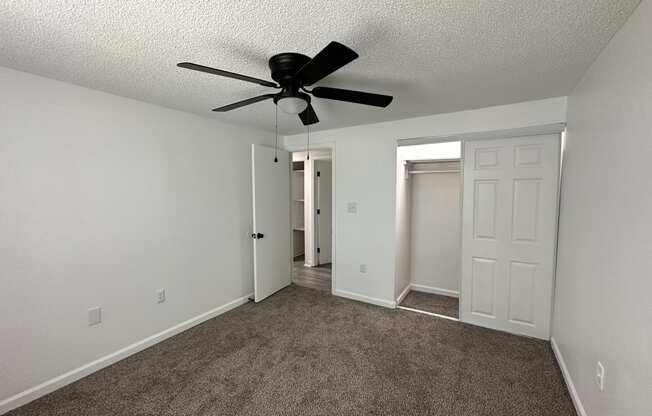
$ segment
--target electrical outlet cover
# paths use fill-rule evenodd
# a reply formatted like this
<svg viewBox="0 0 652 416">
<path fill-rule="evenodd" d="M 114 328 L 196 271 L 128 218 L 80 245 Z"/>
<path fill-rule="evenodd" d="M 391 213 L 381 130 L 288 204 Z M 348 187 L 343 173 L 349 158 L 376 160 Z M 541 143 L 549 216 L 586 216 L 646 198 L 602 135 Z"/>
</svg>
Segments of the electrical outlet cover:
<svg viewBox="0 0 652 416">
<path fill-rule="evenodd" d="M 96 308 L 92 308 L 88 309 L 88 322 L 89 326 L 93 326 L 101 323 L 102 316 L 101 309 L 100 307 L 94 307 Z"/>
</svg>

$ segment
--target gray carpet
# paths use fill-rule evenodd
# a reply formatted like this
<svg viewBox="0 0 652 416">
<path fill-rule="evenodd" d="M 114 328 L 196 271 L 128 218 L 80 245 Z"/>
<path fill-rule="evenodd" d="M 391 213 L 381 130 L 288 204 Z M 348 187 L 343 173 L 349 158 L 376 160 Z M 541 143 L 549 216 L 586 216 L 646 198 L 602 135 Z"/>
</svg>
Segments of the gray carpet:
<svg viewBox="0 0 652 416">
<path fill-rule="evenodd" d="M 411 290 L 399 305 L 428 312 L 430 312 L 455 318 L 459 318 L 459 302 L 457 298 L 421 292 Z"/>
<path fill-rule="evenodd" d="M 12 416 L 43 415 L 206 415 L 424 415 L 561 416 L 576 415 L 548 343 L 507 334 L 407 311 L 387 309 L 335 297 L 321 291 L 292 286 L 257 304 L 249 303 L 180 334 L 12 412 Z"/>
</svg>

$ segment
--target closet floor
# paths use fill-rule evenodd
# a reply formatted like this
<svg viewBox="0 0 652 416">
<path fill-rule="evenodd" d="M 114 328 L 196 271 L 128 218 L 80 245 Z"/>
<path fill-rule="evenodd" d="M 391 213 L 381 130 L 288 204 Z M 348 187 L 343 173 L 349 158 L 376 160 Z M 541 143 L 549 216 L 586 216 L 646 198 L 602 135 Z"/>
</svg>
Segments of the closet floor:
<svg viewBox="0 0 652 416">
<path fill-rule="evenodd" d="M 331 265 L 330 263 L 312 267 L 306 267 L 304 264 L 304 256 L 302 255 L 294 258 L 293 269 L 293 275 L 292 280 L 296 285 L 331 292 Z"/>
<path fill-rule="evenodd" d="M 458 298 L 428 293 L 414 291 L 410 291 L 400 304 L 401 306 L 446 316 L 459 319 L 459 302 Z"/>
</svg>

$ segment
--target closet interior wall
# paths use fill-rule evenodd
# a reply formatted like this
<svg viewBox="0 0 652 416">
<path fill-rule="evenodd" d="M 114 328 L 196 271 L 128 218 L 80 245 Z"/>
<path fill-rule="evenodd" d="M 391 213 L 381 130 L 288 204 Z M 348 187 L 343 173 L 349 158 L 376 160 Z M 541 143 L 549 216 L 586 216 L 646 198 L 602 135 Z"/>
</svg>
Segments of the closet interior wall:
<svg viewBox="0 0 652 416">
<path fill-rule="evenodd" d="M 410 283 L 412 289 L 426 292 L 458 297 L 460 289 L 461 259 L 461 164 L 459 160 L 410 163 L 406 165 L 410 200 L 410 244 Z"/>
</svg>

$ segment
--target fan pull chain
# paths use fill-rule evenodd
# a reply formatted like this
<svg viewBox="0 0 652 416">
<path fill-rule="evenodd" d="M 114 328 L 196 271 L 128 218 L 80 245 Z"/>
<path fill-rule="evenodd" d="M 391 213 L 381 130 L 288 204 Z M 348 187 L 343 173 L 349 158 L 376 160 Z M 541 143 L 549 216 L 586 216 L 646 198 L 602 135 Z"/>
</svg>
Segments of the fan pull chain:
<svg viewBox="0 0 652 416">
<path fill-rule="evenodd" d="M 307 128 L 307 160 L 311 159 L 310 158 L 310 125 L 308 125 Z"/>
<path fill-rule="evenodd" d="M 278 152 L 278 108 L 275 104 L 275 153 L 274 162 L 278 164 L 277 150 Z"/>
</svg>

